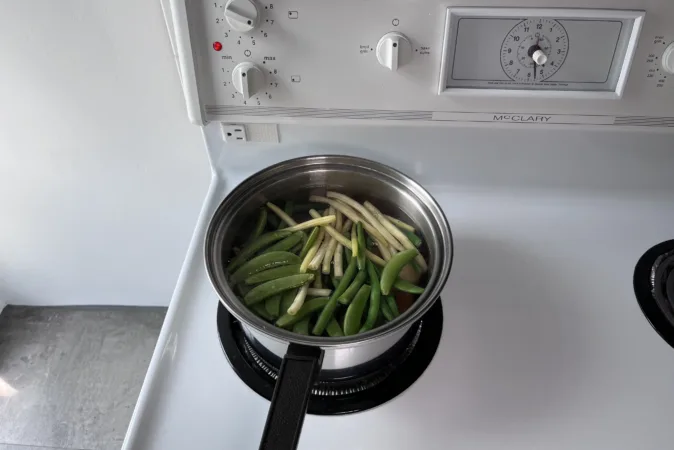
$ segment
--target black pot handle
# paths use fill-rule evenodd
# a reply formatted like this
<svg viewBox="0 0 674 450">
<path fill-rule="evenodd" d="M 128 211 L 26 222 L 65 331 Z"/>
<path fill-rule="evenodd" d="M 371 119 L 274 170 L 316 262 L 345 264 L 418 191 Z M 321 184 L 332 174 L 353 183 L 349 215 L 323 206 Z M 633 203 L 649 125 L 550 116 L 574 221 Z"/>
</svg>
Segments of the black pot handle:
<svg viewBox="0 0 674 450">
<path fill-rule="evenodd" d="M 273 394 L 259 450 L 293 450 L 297 447 L 313 384 L 321 368 L 323 356 L 323 350 L 318 347 L 313 347 L 296 344 L 290 344 L 283 359 Z"/>
</svg>

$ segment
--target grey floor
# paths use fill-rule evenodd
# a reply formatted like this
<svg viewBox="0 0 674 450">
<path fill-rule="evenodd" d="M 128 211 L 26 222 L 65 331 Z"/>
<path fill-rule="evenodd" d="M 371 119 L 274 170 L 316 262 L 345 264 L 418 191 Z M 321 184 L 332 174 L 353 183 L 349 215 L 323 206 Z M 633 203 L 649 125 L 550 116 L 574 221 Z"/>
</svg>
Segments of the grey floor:
<svg viewBox="0 0 674 450">
<path fill-rule="evenodd" d="M 0 450 L 72 449 L 99 450 L 111 450 L 120 448 L 165 315 L 165 308 L 74 308 L 66 307 L 43 308 L 7 306 L 0 315 Z"/>
</svg>

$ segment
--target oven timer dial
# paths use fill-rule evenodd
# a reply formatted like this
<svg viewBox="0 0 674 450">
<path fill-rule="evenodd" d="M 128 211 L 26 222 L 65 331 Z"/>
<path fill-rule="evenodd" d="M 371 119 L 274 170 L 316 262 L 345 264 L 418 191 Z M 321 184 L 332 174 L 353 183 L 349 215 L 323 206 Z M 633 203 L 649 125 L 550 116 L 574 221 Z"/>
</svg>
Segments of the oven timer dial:
<svg viewBox="0 0 674 450">
<path fill-rule="evenodd" d="M 553 76 L 561 67 L 564 63 L 569 49 L 567 32 L 559 21 L 547 18 L 532 18 L 523 20 L 513 27 L 504 38 L 501 49 L 501 66 L 506 75 L 513 81 L 533 84 L 545 81 Z"/>
</svg>

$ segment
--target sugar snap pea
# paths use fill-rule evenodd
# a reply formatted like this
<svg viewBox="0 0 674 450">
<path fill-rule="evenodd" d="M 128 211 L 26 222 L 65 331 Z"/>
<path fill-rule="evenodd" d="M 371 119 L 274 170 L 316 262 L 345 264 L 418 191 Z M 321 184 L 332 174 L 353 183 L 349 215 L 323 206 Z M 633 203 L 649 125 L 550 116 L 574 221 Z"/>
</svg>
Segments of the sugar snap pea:
<svg viewBox="0 0 674 450">
<path fill-rule="evenodd" d="M 295 333 L 303 335 L 308 335 L 309 333 L 309 325 L 310 317 L 306 317 L 294 325 L 292 331 Z"/>
<path fill-rule="evenodd" d="M 402 230 L 402 232 L 410 241 L 416 248 L 419 248 L 422 244 L 423 243 L 422 239 L 413 232 L 405 230 Z"/>
<path fill-rule="evenodd" d="M 257 252 L 290 235 L 292 233 L 286 230 L 285 230 L 273 231 L 275 232 L 266 233 L 262 235 L 241 250 L 241 252 L 233 259 L 231 261 L 228 267 L 228 272 L 232 273 L 233 272 L 242 265 Z"/>
<path fill-rule="evenodd" d="M 362 271 L 365 270 L 365 264 L 366 258 L 365 251 L 367 247 L 366 242 L 365 235 L 362 222 L 358 221 L 356 225 L 357 238 L 358 242 L 358 249 L 359 249 L 357 262 L 358 264 L 358 269 Z"/>
<path fill-rule="evenodd" d="M 388 295 L 385 298 L 387 304 L 392 314 L 393 318 L 394 318 L 400 315 L 396 301 L 394 296 Z"/>
<path fill-rule="evenodd" d="M 330 297 L 329 301 L 323 309 L 312 330 L 312 334 L 317 335 L 321 335 L 330 321 L 333 317 L 334 312 L 337 307 L 339 298 L 346 290 L 355 276 L 357 269 L 356 257 L 352 257 L 342 279 L 339 282 L 339 284 Z"/>
<path fill-rule="evenodd" d="M 300 243 L 303 237 L 303 233 L 300 231 L 291 234 L 291 235 L 275 243 L 275 244 L 263 251 L 263 253 L 266 253 L 274 251 L 288 251 L 299 243 Z"/>
<path fill-rule="evenodd" d="M 261 235 L 265 228 L 267 220 L 267 212 L 266 208 L 261 208 L 255 225 L 253 231 L 248 240 L 247 243 L 251 243 Z"/>
<path fill-rule="evenodd" d="M 372 289 L 369 285 L 362 285 L 360 288 L 348 308 L 344 317 L 344 334 L 347 336 L 357 334 L 361 326 L 361 322 L 363 313 Z"/>
<path fill-rule="evenodd" d="M 295 254 L 299 254 L 303 246 L 303 244 L 304 243 L 300 242 L 296 245 L 291 249 L 290 248 L 290 252 Z"/>
<path fill-rule="evenodd" d="M 311 248 L 315 243 L 320 233 L 320 227 L 315 227 L 309 235 L 300 252 L 299 257 L 303 259 Z"/>
<path fill-rule="evenodd" d="M 281 294 L 277 294 L 277 295 L 267 298 L 264 305 L 266 310 L 271 317 L 275 318 L 279 317 L 280 313 L 280 308 Z"/>
<path fill-rule="evenodd" d="M 418 295 L 424 293 L 425 289 L 410 282 L 398 277 L 392 287 L 400 291 Z M 375 271 L 380 278 L 381 276 L 381 268 L 373 264 Z M 416 261 L 413 261 L 409 264 L 414 265 Z"/>
<path fill-rule="evenodd" d="M 396 254 L 387 262 L 382 271 L 381 280 L 380 279 L 381 290 L 384 295 L 388 295 L 394 283 L 403 267 L 412 261 L 419 253 L 417 249 L 408 249 Z"/>
<path fill-rule="evenodd" d="M 326 328 L 327 333 L 331 337 L 337 337 L 344 336 L 344 333 L 342 329 L 336 319 L 332 318 L 329 322 Z"/>
<path fill-rule="evenodd" d="M 292 304 L 299 289 L 292 289 L 287 291 L 282 294 L 281 305 L 281 315 L 287 314 L 287 311 Z"/>
<path fill-rule="evenodd" d="M 276 325 L 280 327 L 286 328 L 291 326 L 313 313 L 321 310 L 325 307 L 329 300 L 327 297 L 317 297 L 306 301 L 295 315 L 291 315 L 286 312 L 283 313 L 276 322 Z"/>
<path fill-rule="evenodd" d="M 418 294 L 416 295 L 422 294 L 425 290 L 424 288 L 416 285 L 408 281 L 404 280 L 400 278 L 397 278 L 393 285 L 393 288 L 397 289 L 397 290 L 413 294 Z"/>
<path fill-rule="evenodd" d="M 367 271 L 359 271 L 353 281 L 349 286 L 339 298 L 339 303 L 347 305 L 349 304 L 365 281 L 367 276 Z"/>
<path fill-rule="evenodd" d="M 368 312 L 365 322 L 360 330 L 360 332 L 368 331 L 374 327 L 380 311 L 381 292 L 379 278 L 373 263 L 368 260 L 367 266 L 369 281 L 371 286 L 370 297 Z"/>
<path fill-rule="evenodd" d="M 250 276 L 245 279 L 245 284 L 250 285 L 257 284 L 275 279 L 297 274 L 299 273 L 299 264 L 291 264 L 270 269 L 262 271 Z"/>
<path fill-rule="evenodd" d="M 259 272 L 265 271 L 276 267 L 294 264 L 298 264 L 301 262 L 298 256 L 288 252 L 282 252 L 270 252 L 258 256 L 245 263 L 231 275 L 230 282 L 234 284 L 238 283 Z"/>
<path fill-rule="evenodd" d="M 313 280 L 313 274 L 299 274 L 273 280 L 260 284 L 254 288 L 244 297 L 244 301 L 248 306 L 259 302 L 267 298 L 285 291 L 299 287 Z"/>
<path fill-rule="evenodd" d="M 252 305 L 251 309 L 255 314 L 264 319 L 268 321 L 273 321 L 274 319 L 267 311 L 264 304 L 259 303 L 258 304 Z"/>
</svg>

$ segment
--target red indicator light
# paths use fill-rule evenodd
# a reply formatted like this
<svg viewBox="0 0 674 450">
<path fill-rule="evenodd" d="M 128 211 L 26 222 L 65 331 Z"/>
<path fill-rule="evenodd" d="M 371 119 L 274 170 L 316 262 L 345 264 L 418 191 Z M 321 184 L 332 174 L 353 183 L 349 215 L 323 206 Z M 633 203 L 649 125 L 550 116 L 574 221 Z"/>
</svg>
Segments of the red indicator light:
<svg viewBox="0 0 674 450">
<path fill-rule="evenodd" d="M 213 49 L 216 51 L 221 51 L 223 46 L 222 45 L 220 42 L 217 41 L 213 43 Z"/>
</svg>

